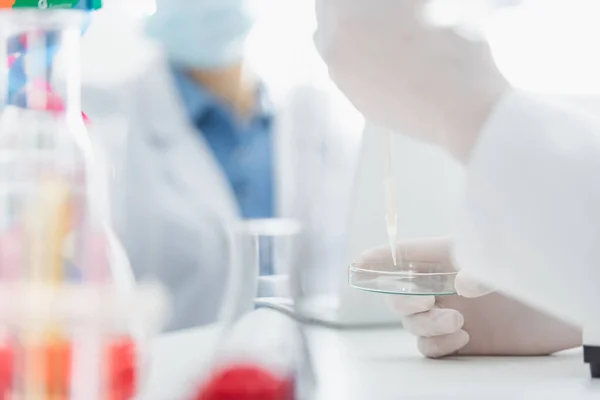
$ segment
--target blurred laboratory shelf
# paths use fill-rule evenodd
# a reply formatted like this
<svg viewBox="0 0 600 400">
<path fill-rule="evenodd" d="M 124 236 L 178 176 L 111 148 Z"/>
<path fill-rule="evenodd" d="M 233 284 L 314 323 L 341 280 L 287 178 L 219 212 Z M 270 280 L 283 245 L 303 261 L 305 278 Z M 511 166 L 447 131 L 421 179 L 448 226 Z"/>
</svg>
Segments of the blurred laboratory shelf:
<svg viewBox="0 0 600 400">
<path fill-rule="evenodd" d="M 568 351 L 547 357 L 460 357 L 437 360 L 426 359 L 417 352 L 415 338 L 401 330 L 339 332 L 317 328 L 308 330 L 317 377 L 317 392 L 314 398 L 319 400 L 412 399 L 448 399 L 452 400 L 485 399 L 497 400 L 572 399 L 600 399 L 600 383 L 590 379 L 587 367 L 583 363 L 581 350 Z M 164 335 L 155 341 L 152 367 L 141 398 L 145 400 L 189 400 L 207 365 L 221 330 L 215 326 Z M 264 330 L 269 326 L 261 321 Z"/>
</svg>

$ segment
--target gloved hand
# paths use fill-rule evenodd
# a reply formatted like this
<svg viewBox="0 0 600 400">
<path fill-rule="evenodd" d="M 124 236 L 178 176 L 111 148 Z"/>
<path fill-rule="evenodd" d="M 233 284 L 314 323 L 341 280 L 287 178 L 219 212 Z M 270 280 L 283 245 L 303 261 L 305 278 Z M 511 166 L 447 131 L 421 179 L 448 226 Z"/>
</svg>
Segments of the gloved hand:
<svg viewBox="0 0 600 400">
<path fill-rule="evenodd" d="M 459 296 L 415 296 L 389 295 L 389 302 L 393 310 L 400 315 L 406 330 L 418 337 L 418 348 L 426 357 L 437 358 L 456 354 L 463 355 L 544 355 L 579 346 L 582 340 L 581 330 L 529 307 L 500 293 L 494 293 L 489 289 L 468 278 L 463 272 L 458 273 L 455 285 Z M 399 243 L 397 251 L 405 260 L 439 262 L 446 264 L 449 270 L 453 269 L 451 254 L 451 241 L 445 238 Z M 370 262 L 377 263 L 392 258 L 388 245 L 366 251 L 359 260 L 362 268 L 367 268 Z"/>
<path fill-rule="evenodd" d="M 482 126 L 508 85 L 496 68 L 487 45 L 483 42 L 471 42 L 450 30 L 428 26 L 420 16 L 426 0 L 316 0 L 318 28 L 314 38 L 317 49 L 328 66 L 330 76 L 344 94 L 367 119 L 398 132 L 412 135 L 444 147 L 462 161 L 466 161 Z"/>
</svg>

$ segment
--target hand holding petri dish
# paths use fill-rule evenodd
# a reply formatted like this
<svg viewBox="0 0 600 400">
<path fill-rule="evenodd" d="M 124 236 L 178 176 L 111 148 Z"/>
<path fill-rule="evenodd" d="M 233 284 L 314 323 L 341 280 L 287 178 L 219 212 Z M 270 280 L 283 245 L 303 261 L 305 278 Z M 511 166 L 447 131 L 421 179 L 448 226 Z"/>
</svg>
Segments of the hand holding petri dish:
<svg viewBox="0 0 600 400">
<path fill-rule="evenodd" d="M 433 239 L 425 241 L 404 242 L 398 243 L 396 251 L 399 258 L 395 265 L 388 245 L 372 249 L 366 252 L 355 262 L 349 266 L 349 285 L 362 290 L 380 293 L 403 295 L 453 295 L 457 293 L 454 285 L 457 272 L 451 261 L 446 239 Z"/>
</svg>

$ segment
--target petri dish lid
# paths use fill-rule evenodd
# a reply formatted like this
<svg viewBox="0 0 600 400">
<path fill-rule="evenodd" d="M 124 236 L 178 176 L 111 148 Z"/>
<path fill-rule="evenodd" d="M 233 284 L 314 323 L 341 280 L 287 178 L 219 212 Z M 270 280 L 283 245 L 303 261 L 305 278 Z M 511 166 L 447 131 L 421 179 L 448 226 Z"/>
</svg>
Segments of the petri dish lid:
<svg viewBox="0 0 600 400">
<path fill-rule="evenodd" d="M 403 295 L 452 295 L 456 294 L 454 285 L 457 272 L 448 264 L 439 262 L 417 261 L 402 260 L 395 266 L 392 261 L 370 262 L 356 262 L 351 264 L 349 268 L 349 286 L 362 290 L 380 293 Z"/>
</svg>

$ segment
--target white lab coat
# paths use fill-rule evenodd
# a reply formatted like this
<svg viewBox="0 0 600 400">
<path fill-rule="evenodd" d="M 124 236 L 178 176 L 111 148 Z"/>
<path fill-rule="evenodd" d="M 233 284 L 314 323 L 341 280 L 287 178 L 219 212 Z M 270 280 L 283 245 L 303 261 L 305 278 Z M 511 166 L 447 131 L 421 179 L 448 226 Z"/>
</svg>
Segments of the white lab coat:
<svg viewBox="0 0 600 400">
<path fill-rule="evenodd" d="M 504 98 L 490 118 L 474 151 L 469 168 L 467 202 L 456 237 L 456 258 L 459 265 L 473 276 L 522 300 L 557 316 L 581 326 L 596 325 L 599 320 L 600 286 L 600 126 L 595 118 L 565 104 L 553 104 L 525 94 L 514 92 Z"/>
<path fill-rule="evenodd" d="M 136 276 L 140 278 L 158 277 L 170 290 L 173 315 L 167 329 L 177 329 L 213 322 L 217 317 L 227 278 L 229 253 L 225 227 L 239 217 L 238 206 L 225 175 L 202 136 L 189 121 L 174 86 L 166 61 L 158 55 L 156 61 L 119 95 L 116 112 L 125 112 L 129 132 L 125 166 L 116 189 L 119 220 L 114 223 L 127 250 Z M 362 118 L 336 91 L 303 84 L 291 91 L 285 100 L 277 104 L 275 134 L 276 216 L 297 218 L 303 223 L 302 252 L 306 268 L 313 272 L 313 282 L 333 281 L 343 266 L 342 252 L 351 182 L 362 129 Z M 103 98 L 102 91 L 87 89 L 84 93 L 84 104 L 93 124 L 95 118 L 111 112 L 107 107 L 110 97 Z"/>
</svg>

